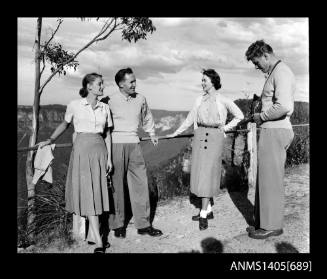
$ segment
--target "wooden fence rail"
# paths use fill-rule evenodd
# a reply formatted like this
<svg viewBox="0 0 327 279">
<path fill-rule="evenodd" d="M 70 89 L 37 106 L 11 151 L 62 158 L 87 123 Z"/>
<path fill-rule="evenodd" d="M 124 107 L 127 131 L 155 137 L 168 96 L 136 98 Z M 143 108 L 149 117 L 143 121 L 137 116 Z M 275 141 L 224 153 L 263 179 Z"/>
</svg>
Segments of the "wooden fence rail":
<svg viewBox="0 0 327 279">
<path fill-rule="evenodd" d="M 18 147 L 17 152 L 21 152 L 33 150 L 37 150 L 38 149 L 38 145 L 34 145 L 36 146 L 19 148 Z M 245 132 L 249 132 L 252 128 L 250 129 L 243 129 L 228 131 L 225 132 L 225 134 L 238 133 Z M 72 143 L 64 143 L 62 144 L 56 144 L 56 148 L 60 148 L 71 147 L 72 145 Z M 195 135 L 193 134 L 185 134 L 183 135 L 179 135 L 173 138 L 193 137 Z M 305 124 L 300 124 L 292 125 L 292 127 L 307 126 L 311 125 L 307 123 Z M 150 137 L 144 137 L 139 139 L 141 140 L 139 141 L 147 141 L 151 139 Z M 171 137 L 163 136 L 159 136 L 158 139 L 171 139 Z M 259 129 L 261 128 L 257 128 L 255 129 Z"/>
<path fill-rule="evenodd" d="M 18 147 L 17 152 L 29 151 L 38 149 L 38 145 L 34 145 L 36 146 L 28 147 L 19 148 Z M 56 148 L 59 148 L 72 147 L 73 144 L 71 143 L 64 143 L 62 144 L 56 144 Z M 227 131 L 226 134 L 233 133 L 246 132 L 249 130 L 245 129 L 240 129 L 242 130 Z M 186 134 L 182 135 L 179 135 L 173 138 L 181 138 L 188 137 L 192 137 L 195 135 L 193 134 Z M 139 139 L 141 140 L 139 141 L 147 141 L 152 139 L 149 137 L 143 137 Z M 163 136 L 158 136 L 158 139 L 171 139 L 171 137 Z"/>
</svg>

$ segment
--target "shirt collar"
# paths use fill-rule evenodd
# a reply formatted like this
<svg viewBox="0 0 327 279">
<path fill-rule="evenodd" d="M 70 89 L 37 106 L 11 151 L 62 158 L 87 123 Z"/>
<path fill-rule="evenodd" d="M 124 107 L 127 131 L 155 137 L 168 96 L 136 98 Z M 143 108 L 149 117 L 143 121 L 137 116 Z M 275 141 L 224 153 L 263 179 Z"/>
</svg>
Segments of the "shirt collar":
<svg viewBox="0 0 327 279">
<path fill-rule="evenodd" d="M 87 99 L 86 98 L 82 98 L 81 100 L 81 104 L 86 105 L 90 105 L 87 101 Z M 95 108 L 103 106 L 102 105 L 102 104 L 98 99 L 96 104 L 95 107 Z"/>
<path fill-rule="evenodd" d="M 208 93 L 206 92 L 202 95 L 204 100 L 205 100 L 209 99 L 211 95 Z M 219 93 L 220 92 L 216 92 L 216 93 L 211 96 L 213 96 L 217 97 Z"/>
<path fill-rule="evenodd" d="M 130 95 L 127 96 L 127 97 L 122 93 L 119 91 L 118 93 L 121 97 L 123 100 L 127 101 L 127 102 L 132 100 L 132 96 Z"/>
</svg>

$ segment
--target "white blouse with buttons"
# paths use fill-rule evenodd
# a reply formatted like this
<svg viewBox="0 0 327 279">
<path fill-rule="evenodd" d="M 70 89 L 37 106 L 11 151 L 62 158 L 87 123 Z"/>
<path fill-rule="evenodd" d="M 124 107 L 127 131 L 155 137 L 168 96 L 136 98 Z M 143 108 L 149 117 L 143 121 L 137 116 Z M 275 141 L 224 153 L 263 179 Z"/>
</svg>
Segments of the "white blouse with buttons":
<svg viewBox="0 0 327 279">
<path fill-rule="evenodd" d="M 213 98 L 212 98 L 204 94 L 197 98 L 193 107 L 184 121 L 181 125 L 172 135 L 176 136 L 180 134 L 193 124 L 195 129 L 197 129 L 199 124 L 205 123 L 206 124 L 222 124 L 225 132 L 230 130 L 236 126 L 244 117 L 242 112 L 234 102 L 230 99 L 224 96 L 217 92 Z M 232 120 L 226 125 L 227 115 L 229 111 L 233 116 Z M 216 101 L 216 108 L 212 109 L 212 103 L 213 105 L 212 99 Z M 212 110 L 209 115 L 208 109 Z"/>
<path fill-rule="evenodd" d="M 94 109 L 92 109 L 92 106 L 88 103 L 86 98 L 81 98 L 83 99 L 74 100 L 70 102 L 67 106 L 66 112 L 64 118 L 67 123 L 71 123 L 72 119 L 74 126 L 75 132 L 94 133 L 103 133 L 105 127 L 109 127 L 113 126 L 110 110 L 108 105 L 104 103 L 98 101 Z"/>
</svg>

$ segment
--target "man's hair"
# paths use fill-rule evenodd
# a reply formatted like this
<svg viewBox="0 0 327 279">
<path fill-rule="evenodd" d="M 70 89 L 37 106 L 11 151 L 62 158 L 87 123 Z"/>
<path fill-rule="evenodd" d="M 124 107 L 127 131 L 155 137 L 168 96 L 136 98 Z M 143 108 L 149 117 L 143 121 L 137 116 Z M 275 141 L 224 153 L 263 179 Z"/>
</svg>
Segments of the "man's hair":
<svg viewBox="0 0 327 279">
<path fill-rule="evenodd" d="M 256 57 L 260 57 L 265 53 L 273 53 L 273 50 L 270 45 L 267 44 L 263 41 L 265 40 L 257 40 L 257 41 L 251 44 L 245 54 L 248 61 L 251 60 Z"/>
<path fill-rule="evenodd" d="M 119 83 L 123 80 L 124 80 L 125 75 L 128 74 L 133 74 L 133 72 L 131 68 L 127 68 L 125 69 L 121 69 L 116 73 L 115 77 L 115 81 L 118 87 L 119 87 Z"/>
<path fill-rule="evenodd" d="M 221 88 L 220 76 L 218 74 L 214 69 L 203 69 L 202 72 L 202 74 L 208 76 L 210 79 L 215 89 L 217 90 Z"/>
</svg>

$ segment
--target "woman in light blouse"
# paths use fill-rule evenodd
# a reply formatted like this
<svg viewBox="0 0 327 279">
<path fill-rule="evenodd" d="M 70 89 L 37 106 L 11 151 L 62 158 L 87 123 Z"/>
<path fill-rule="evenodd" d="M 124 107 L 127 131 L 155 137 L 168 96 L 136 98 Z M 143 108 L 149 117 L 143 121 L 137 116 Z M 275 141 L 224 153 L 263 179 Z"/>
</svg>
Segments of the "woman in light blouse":
<svg viewBox="0 0 327 279">
<path fill-rule="evenodd" d="M 40 147 L 53 143 L 68 127 L 71 122 L 73 121 L 76 136 L 74 140 L 67 174 L 65 194 L 66 206 L 66 210 L 80 216 L 87 217 L 89 222 L 89 232 L 94 238 L 96 245 L 94 253 L 105 253 L 105 248 L 99 232 L 99 221 L 98 216 L 105 211 L 109 211 L 109 197 L 107 183 L 107 176 L 112 169 L 111 154 L 111 140 L 110 129 L 106 129 L 106 140 L 104 140 L 103 135 L 105 128 L 113 126 L 109 107 L 108 105 L 98 101 L 98 97 L 102 96 L 104 87 L 102 76 L 96 73 L 92 73 L 86 75 L 83 79 L 81 88 L 79 93 L 82 98 L 70 102 L 67 107 L 64 120 L 55 130 L 48 140 L 39 143 Z"/>
<path fill-rule="evenodd" d="M 177 130 L 168 137 L 174 137 L 185 131 L 189 126 L 194 125 L 194 137 L 192 145 L 192 160 L 190 186 L 190 191 L 202 200 L 202 207 L 198 215 L 193 216 L 192 220 L 199 221 L 199 230 L 205 230 L 208 226 L 208 219 L 213 219 L 213 215 L 211 205 L 209 202 L 211 198 L 218 195 L 220 186 L 221 168 L 224 144 L 225 132 L 236 126 L 238 122 L 244 118 L 243 114 L 234 102 L 217 91 L 221 88 L 220 78 L 217 72 L 212 69 L 202 70 L 202 86 L 204 93 L 196 99 L 195 104 L 185 120 Z M 235 117 L 226 125 L 226 122 L 228 111 Z"/>
</svg>

